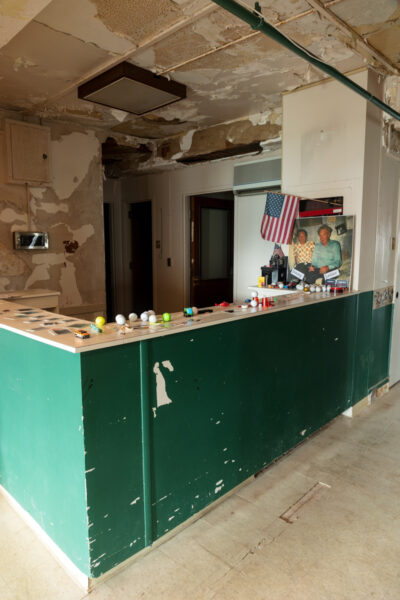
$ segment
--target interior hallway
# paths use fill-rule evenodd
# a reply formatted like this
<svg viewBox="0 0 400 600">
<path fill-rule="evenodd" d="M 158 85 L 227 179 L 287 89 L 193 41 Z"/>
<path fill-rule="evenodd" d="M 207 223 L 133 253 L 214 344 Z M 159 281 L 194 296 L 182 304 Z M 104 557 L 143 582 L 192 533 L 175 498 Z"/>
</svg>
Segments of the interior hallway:
<svg viewBox="0 0 400 600">
<path fill-rule="evenodd" d="M 400 384 L 352 419 L 342 416 L 189 527 L 161 546 L 94 590 L 89 596 L 91 600 L 207 600 L 216 599 L 283 600 L 400 599 Z M 86 596 L 68 577 L 4 500 L 0 496 L 0 600 L 78 600 Z M 320 481 L 331 486 L 301 508 L 295 523 L 289 524 L 278 517 Z"/>
</svg>

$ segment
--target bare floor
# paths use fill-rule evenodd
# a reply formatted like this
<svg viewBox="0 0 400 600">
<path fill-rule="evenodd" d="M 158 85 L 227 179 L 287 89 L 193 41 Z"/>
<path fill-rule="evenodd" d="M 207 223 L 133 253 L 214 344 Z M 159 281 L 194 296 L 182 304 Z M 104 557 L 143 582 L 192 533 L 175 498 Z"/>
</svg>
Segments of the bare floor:
<svg viewBox="0 0 400 600">
<path fill-rule="evenodd" d="M 90 600 L 225 600 L 302 600 L 349 599 L 400 600 L 400 384 L 352 419 L 341 416 L 323 430 L 176 536 L 95 589 L 89 596 Z M 68 577 L 4 500 L 0 496 L 0 600 L 78 600 L 86 596 Z M 331 487 L 321 487 L 293 515 L 294 523 L 283 521 L 279 516 L 301 499 L 319 481 Z"/>
</svg>

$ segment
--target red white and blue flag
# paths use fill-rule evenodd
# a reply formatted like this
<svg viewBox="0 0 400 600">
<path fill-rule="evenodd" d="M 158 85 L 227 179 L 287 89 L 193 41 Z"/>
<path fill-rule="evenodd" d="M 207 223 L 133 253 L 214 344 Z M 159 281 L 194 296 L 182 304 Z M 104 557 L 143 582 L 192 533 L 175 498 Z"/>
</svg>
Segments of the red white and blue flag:
<svg viewBox="0 0 400 600">
<path fill-rule="evenodd" d="M 284 254 L 282 249 L 280 245 L 275 243 L 273 252 L 273 256 L 284 257 Z"/>
<path fill-rule="evenodd" d="M 289 244 L 295 220 L 297 216 L 299 201 L 299 197 L 275 192 L 268 192 L 266 196 L 266 202 L 261 225 L 261 235 L 265 240 L 280 243 Z"/>
</svg>

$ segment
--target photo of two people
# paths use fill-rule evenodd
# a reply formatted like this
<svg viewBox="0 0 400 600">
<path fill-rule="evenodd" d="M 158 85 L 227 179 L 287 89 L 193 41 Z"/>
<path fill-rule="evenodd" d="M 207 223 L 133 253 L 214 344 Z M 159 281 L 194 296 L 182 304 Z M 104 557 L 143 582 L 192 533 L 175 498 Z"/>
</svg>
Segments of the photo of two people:
<svg viewBox="0 0 400 600">
<path fill-rule="evenodd" d="M 293 278 L 299 278 L 310 284 L 320 284 L 330 279 L 347 280 L 349 288 L 351 278 L 354 216 L 338 216 L 310 217 L 297 219 L 294 226 L 292 242 L 289 249 L 289 267 Z"/>
</svg>

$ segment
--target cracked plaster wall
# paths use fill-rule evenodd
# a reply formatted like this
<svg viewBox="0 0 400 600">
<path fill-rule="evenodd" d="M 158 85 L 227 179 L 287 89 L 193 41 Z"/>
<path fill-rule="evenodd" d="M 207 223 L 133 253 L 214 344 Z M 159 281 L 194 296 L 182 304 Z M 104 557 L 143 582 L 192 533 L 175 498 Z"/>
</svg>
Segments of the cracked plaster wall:
<svg viewBox="0 0 400 600">
<path fill-rule="evenodd" d="M 13 251 L 12 231 L 28 229 L 27 196 L 25 186 L 5 183 L 5 157 L 4 124 L 4 114 L 0 113 L 0 291 L 42 288 L 61 291 L 60 304 L 63 310 L 83 315 L 101 311 L 105 304 L 103 201 L 101 155 L 101 141 L 94 132 L 74 126 L 57 123 L 51 123 L 51 184 L 47 187 L 28 187 L 31 221 L 29 229 L 33 231 L 49 231 L 50 248 L 47 252 Z"/>
</svg>

